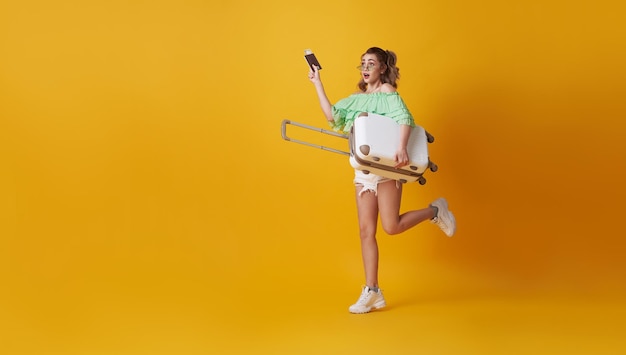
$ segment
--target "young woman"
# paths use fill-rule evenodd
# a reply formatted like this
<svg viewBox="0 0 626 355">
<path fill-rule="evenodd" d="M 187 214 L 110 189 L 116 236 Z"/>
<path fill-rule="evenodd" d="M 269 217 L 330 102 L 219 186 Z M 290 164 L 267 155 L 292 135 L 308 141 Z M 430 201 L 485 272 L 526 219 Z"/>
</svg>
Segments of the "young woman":
<svg viewBox="0 0 626 355">
<path fill-rule="evenodd" d="M 441 228 L 446 235 L 451 236 L 455 233 L 456 225 L 454 216 L 448 209 L 447 202 L 443 197 L 433 201 L 428 207 L 399 214 L 402 190 L 402 184 L 394 180 L 371 174 L 365 174 L 355 169 L 356 200 L 360 234 L 362 256 L 365 273 L 366 283 L 357 302 L 349 307 L 351 313 L 364 313 L 387 306 L 378 282 L 378 264 L 379 256 L 376 238 L 377 223 L 379 214 L 384 231 L 391 235 L 401 233 L 424 221 L 430 220 Z M 364 112 L 379 114 L 392 118 L 401 126 L 401 137 L 395 153 L 396 168 L 409 164 L 407 145 L 411 127 L 416 126 L 412 116 L 396 89 L 399 76 L 399 69 L 396 65 L 397 59 L 395 53 L 376 47 L 371 47 L 361 57 L 361 63 L 357 68 L 361 73 L 361 78 L 358 84 L 360 91 L 345 98 L 332 105 L 325 92 L 318 69 L 315 65 L 308 73 L 309 80 L 314 84 L 322 110 L 331 127 L 338 131 L 348 132 L 357 116 Z"/>
</svg>

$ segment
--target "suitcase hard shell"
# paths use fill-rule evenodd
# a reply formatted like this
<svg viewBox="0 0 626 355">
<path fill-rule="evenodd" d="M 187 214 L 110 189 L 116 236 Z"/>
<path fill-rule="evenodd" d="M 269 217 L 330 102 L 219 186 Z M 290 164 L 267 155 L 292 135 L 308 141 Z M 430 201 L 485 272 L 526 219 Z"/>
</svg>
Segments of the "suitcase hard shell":
<svg viewBox="0 0 626 355">
<path fill-rule="evenodd" d="M 396 163 L 394 159 L 400 138 L 400 126 L 394 120 L 381 115 L 369 113 L 357 117 L 354 122 L 350 137 L 350 162 L 352 167 L 367 173 L 372 173 L 403 182 L 413 182 L 418 181 L 423 184 L 425 180 L 422 176 L 429 167 L 436 169 L 429 159 L 428 144 L 432 139 L 421 126 L 412 127 L 407 146 L 410 163 L 402 168 L 395 168 Z"/>
</svg>

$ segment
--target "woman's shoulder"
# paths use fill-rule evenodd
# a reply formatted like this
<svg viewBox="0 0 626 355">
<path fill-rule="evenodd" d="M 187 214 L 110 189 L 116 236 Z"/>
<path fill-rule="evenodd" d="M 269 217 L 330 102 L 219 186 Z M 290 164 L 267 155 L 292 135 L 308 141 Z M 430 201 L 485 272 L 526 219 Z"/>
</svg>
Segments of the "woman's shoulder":
<svg viewBox="0 0 626 355">
<path fill-rule="evenodd" d="M 397 90 L 394 86 L 389 83 L 384 83 L 381 87 L 380 92 L 387 93 L 393 93 L 397 92 Z"/>
</svg>

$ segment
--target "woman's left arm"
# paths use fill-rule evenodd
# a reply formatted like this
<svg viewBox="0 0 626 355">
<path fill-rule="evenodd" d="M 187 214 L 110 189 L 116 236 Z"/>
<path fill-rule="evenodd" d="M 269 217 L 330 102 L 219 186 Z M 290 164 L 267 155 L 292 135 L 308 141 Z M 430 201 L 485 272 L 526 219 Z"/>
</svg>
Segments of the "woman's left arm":
<svg viewBox="0 0 626 355">
<path fill-rule="evenodd" d="M 411 131 L 412 126 L 402 124 L 400 127 L 400 136 L 399 145 L 397 149 L 395 160 L 397 164 L 395 167 L 398 168 L 405 166 L 409 164 L 409 158 L 407 148 L 409 138 Z"/>
<path fill-rule="evenodd" d="M 409 164 L 409 158 L 407 148 L 409 137 L 411 132 L 412 126 L 405 124 L 400 124 L 400 138 L 395 157 L 396 164 L 395 168 L 399 168 L 405 166 Z M 381 92 L 396 92 L 396 88 L 389 83 L 385 83 L 381 88 Z M 401 105 L 404 105 L 403 101 Z"/>
</svg>

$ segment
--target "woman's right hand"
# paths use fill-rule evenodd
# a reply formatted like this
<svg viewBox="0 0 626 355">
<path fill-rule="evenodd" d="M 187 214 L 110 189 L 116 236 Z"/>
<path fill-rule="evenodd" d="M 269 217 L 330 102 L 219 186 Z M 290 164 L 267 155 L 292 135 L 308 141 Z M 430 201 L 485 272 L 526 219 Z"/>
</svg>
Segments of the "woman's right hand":
<svg viewBox="0 0 626 355">
<path fill-rule="evenodd" d="M 313 83 L 316 84 L 321 82 L 319 71 L 317 66 L 316 65 L 312 65 L 313 69 L 310 69 L 308 75 L 309 80 Z"/>
</svg>

